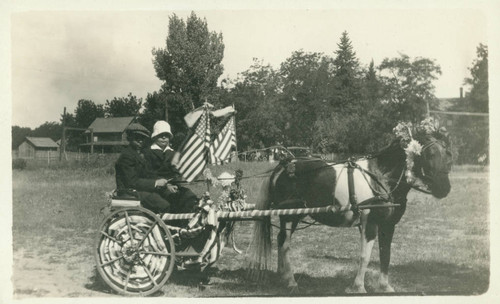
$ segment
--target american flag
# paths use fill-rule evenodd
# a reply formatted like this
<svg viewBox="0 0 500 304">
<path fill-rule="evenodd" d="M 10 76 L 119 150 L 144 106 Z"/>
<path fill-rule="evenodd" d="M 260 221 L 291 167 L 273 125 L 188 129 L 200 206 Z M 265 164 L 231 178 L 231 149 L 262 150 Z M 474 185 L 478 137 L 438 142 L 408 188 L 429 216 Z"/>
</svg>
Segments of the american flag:
<svg viewBox="0 0 500 304">
<path fill-rule="evenodd" d="M 236 136 L 234 120 L 234 116 L 232 116 L 221 131 L 218 136 L 214 141 L 213 145 L 210 150 L 213 156 L 212 159 L 212 163 L 214 161 L 224 162 L 229 156 L 232 147 L 236 147 Z"/>
<path fill-rule="evenodd" d="M 207 149 L 210 145 L 210 137 L 209 116 L 206 111 L 204 111 L 197 123 L 195 131 L 181 149 L 179 161 L 177 165 L 179 171 L 187 182 L 190 182 L 195 179 L 198 174 L 202 172 L 208 162 L 207 155 Z"/>
</svg>

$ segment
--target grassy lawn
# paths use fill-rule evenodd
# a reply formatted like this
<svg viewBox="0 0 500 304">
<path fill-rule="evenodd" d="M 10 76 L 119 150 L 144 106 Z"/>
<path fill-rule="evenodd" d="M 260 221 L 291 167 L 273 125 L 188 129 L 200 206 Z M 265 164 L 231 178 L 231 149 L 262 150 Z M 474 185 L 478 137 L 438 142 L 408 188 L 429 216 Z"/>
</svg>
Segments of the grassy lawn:
<svg viewBox="0 0 500 304">
<path fill-rule="evenodd" d="M 96 230 L 104 217 L 100 209 L 107 205 L 105 193 L 115 188 L 113 172 L 109 164 L 91 168 L 40 168 L 13 172 L 13 209 L 14 287 L 16 298 L 47 296 L 70 297 L 91 297 L 116 296 L 95 276 L 93 252 Z M 489 288 L 489 226 L 488 179 L 484 171 L 457 167 L 451 175 L 452 191 L 446 199 L 437 200 L 420 193 L 410 192 L 407 212 L 397 227 L 394 238 L 390 274 L 390 280 L 397 291 L 424 294 L 482 294 Z M 313 226 L 296 232 L 292 239 L 292 258 L 299 289 L 294 292 L 293 296 L 322 296 L 343 295 L 343 291 L 355 277 L 359 235 L 356 228 L 335 229 L 324 226 Z M 263 284 L 249 281 L 245 274 L 246 256 L 238 254 L 227 247 L 213 272 L 212 286 L 204 291 L 198 288 L 199 276 L 187 271 L 174 273 L 162 290 L 161 295 L 175 297 L 260 296 L 286 296 L 290 293 L 278 282 L 274 272 L 270 272 Z M 248 177 L 268 171 L 272 166 L 267 163 L 238 163 L 211 169 L 216 177 L 224 170 L 231 172 L 240 167 Z M 248 249 L 253 225 L 249 222 L 243 222 L 236 225 L 236 239 L 239 249 Z M 378 250 L 375 245 L 366 283 L 368 291 L 373 291 L 378 275 Z M 261 178 L 248 178 L 243 181 L 250 201 L 258 195 Z M 196 184 L 191 187 L 198 195 L 207 190 L 206 184 Z M 216 200 L 220 193 L 218 188 L 210 188 L 211 196 Z M 276 242 L 273 238 L 273 258 L 276 259 Z"/>
</svg>

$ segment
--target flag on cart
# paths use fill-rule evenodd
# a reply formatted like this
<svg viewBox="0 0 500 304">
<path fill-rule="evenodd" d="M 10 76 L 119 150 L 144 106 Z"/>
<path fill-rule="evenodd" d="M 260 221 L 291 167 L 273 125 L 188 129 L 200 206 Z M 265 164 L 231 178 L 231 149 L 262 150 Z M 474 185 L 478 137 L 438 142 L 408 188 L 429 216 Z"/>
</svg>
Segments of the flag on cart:
<svg viewBox="0 0 500 304">
<path fill-rule="evenodd" d="M 210 137 L 209 116 L 206 110 L 204 110 L 199 119 L 192 135 L 183 146 L 180 151 L 179 162 L 178 160 L 177 166 L 178 170 L 186 181 L 190 182 L 195 179 L 198 174 L 201 173 L 207 164 L 208 160 L 207 152 L 210 145 Z"/>
<path fill-rule="evenodd" d="M 211 157 L 212 162 L 223 162 L 227 160 L 230 155 L 232 148 L 236 146 L 236 133 L 235 129 L 234 116 L 232 116 L 228 121 L 217 137 L 214 141 L 210 149 L 213 156 Z"/>
</svg>

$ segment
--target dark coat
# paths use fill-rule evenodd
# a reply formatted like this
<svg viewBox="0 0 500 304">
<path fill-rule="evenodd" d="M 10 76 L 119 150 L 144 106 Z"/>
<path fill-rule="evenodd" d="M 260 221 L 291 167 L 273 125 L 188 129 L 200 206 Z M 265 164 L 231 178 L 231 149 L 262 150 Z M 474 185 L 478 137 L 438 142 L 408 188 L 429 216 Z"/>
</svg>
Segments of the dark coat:
<svg viewBox="0 0 500 304">
<path fill-rule="evenodd" d="M 173 150 L 168 150 L 164 152 L 160 150 L 148 148 L 144 150 L 144 157 L 151 169 L 151 171 L 156 177 L 170 179 L 174 182 L 180 181 L 182 180 L 182 176 L 176 167 L 172 164 L 172 160 L 175 153 Z"/>
<path fill-rule="evenodd" d="M 122 151 L 115 165 L 117 190 L 122 190 L 133 189 L 140 191 L 155 192 L 155 176 L 152 174 L 147 162 L 141 154 L 131 147 L 128 147 Z"/>
<path fill-rule="evenodd" d="M 144 150 L 144 157 L 153 175 L 158 178 L 173 179 L 169 182 L 175 184 L 178 182 L 183 180 L 182 176 L 176 167 L 172 163 L 172 159 L 175 153 L 173 150 L 168 150 L 164 152 L 160 150 L 148 148 Z M 192 212 L 194 207 L 198 204 L 198 198 L 189 188 L 181 186 L 183 184 L 177 184 L 178 188 L 178 192 L 174 193 L 170 193 L 168 189 L 164 189 L 162 193 L 163 197 L 167 198 L 171 205 L 171 212 L 175 213 L 182 212 Z"/>
</svg>

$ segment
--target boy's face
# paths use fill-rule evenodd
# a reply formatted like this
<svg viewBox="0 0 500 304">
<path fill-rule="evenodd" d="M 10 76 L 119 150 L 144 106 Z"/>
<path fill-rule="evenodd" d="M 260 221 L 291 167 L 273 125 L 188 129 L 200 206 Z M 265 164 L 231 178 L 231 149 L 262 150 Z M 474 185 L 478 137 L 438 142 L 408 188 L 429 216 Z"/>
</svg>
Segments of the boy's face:
<svg viewBox="0 0 500 304">
<path fill-rule="evenodd" d="M 157 144 L 160 148 L 164 149 L 165 148 L 169 145 L 170 136 L 166 133 L 165 133 L 158 135 L 155 139 L 155 144 Z"/>
<path fill-rule="evenodd" d="M 135 149 L 139 150 L 143 148 L 146 141 L 146 137 L 137 134 L 133 134 L 130 139 L 130 145 Z"/>
</svg>

